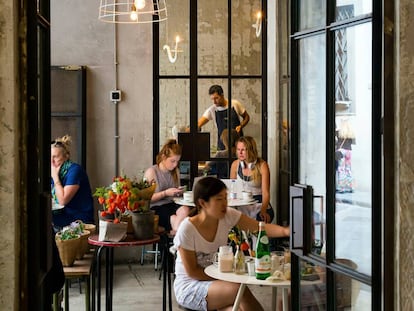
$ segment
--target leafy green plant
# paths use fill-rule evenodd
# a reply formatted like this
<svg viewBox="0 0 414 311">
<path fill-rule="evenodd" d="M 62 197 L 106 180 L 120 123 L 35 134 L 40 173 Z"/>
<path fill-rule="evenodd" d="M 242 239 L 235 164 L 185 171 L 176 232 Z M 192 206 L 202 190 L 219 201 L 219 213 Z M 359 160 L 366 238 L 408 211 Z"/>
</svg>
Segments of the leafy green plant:
<svg viewBox="0 0 414 311">
<path fill-rule="evenodd" d="M 60 231 L 58 237 L 59 235 L 60 240 L 66 240 L 78 238 L 83 232 L 84 230 L 84 225 L 82 221 L 77 221 L 73 222 L 68 226 L 65 227 Z"/>
</svg>

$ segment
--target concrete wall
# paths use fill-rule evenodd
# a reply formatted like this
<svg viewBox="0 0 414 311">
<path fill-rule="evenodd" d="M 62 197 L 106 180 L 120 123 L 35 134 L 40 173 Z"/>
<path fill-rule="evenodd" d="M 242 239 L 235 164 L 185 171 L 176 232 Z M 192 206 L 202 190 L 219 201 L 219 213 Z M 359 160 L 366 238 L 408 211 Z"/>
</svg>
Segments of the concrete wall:
<svg viewBox="0 0 414 311">
<path fill-rule="evenodd" d="M 97 186 L 108 184 L 114 175 L 122 172 L 130 176 L 134 176 L 152 164 L 152 28 L 151 24 L 127 25 L 117 25 L 105 23 L 98 20 L 98 1 L 65 0 L 51 2 L 51 65 L 83 65 L 87 67 L 87 170 L 93 191 Z M 122 90 L 122 101 L 118 104 L 118 108 L 109 100 L 109 92 L 115 89 Z M 116 155 L 116 133 L 119 138 L 119 151 Z M 119 122 L 118 133 L 115 126 Z M 118 117 L 116 117 L 116 109 L 118 109 Z M 115 171 L 117 164 L 119 171 Z"/>
<path fill-rule="evenodd" d="M 75 64 L 88 66 L 88 125 L 87 129 L 88 157 L 88 172 L 91 177 L 92 187 L 108 183 L 108 178 L 114 174 L 114 134 L 115 130 L 114 107 L 107 99 L 110 89 L 119 88 L 124 92 L 124 101 L 119 104 L 120 136 L 119 167 L 127 172 L 147 167 L 152 161 L 151 143 L 152 137 L 152 74 L 151 27 L 146 25 L 119 27 L 102 23 L 97 20 L 97 2 L 76 0 L 51 1 L 52 9 L 52 65 Z M 19 194 L 19 174 L 20 166 L 16 157 L 20 140 L 20 125 L 23 120 L 20 110 L 17 63 L 18 59 L 17 49 L 18 35 L 16 12 L 17 1 L 0 0 L 0 89 L 3 99 L 0 103 L 0 212 L 2 243 L 2 249 L 0 253 L 0 303 L 3 310 L 18 310 L 19 286 L 18 257 L 20 249 L 18 224 L 20 218 L 18 200 Z M 397 125 L 400 134 L 398 144 L 400 151 L 396 166 L 399 190 L 396 200 L 399 204 L 398 232 L 396 237 L 400 245 L 396 258 L 402 272 L 398 275 L 396 285 L 400 285 L 398 296 L 401 310 L 414 310 L 414 282 L 412 276 L 414 272 L 414 246 L 412 237 L 414 230 L 414 173 L 413 154 L 414 136 L 412 128 L 413 116 L 413 98 L 414 64 L 412 56 L 414 52 L 413 22 L 414 6 L 411 0 L 399 0 L 396 6 L 397 23 L 395 28 L 399 36 L 396 47 L 396 75 L 399 79 L 397 89 L 398 116 Z M 114 43 L 123 47 L 118 55 L 119 65 L 115 66 Z M 274 74 L 275 69 L 268 68 L 269 77 Z M 59 29 L 53 25 L 58 23 L 62 24 Z M 59 8 L 55 7 L 56 3 L 60 4 Z"/>
<path fill-rule="evenodd" d="M 20 214 L 19 203 L 19 183 L 20 179 L 19 170 L 19 151 L 20 125 L 18 115 L 21 115 L 21 106 L 19 101 L 18 70 L 18 56 L 17 52 L 18 42 L 16 25 L 18 24 L 16 5 L 14 1 L 0 0 L 0 93 L 2 97 L 0 104 L 0 219 L 1 227 L 0 234 L 2 238 L 0 256 L 0 305 L 2 310 L 17 310 L 18 306 L 19 272 L 20 234 L 19 225 Z"/>
<path fill-rule="evenodd" d="M 396 220 L 397 234 L 396 238 L 399 244 L 396 259 L 396 265 L 399 266 L 399 274 L 396 276 L 397 282 L 399 277 L 399 296 L 400 306 L 399 310 L 414 310 L 414 242 L 413 238 L 414 228 L 414 148 L 414 130 L 413 126 L 414 112 L 414 38 L 413 34 L 414 24 L 414 4 L 412 0 L 400 0 L 395 12 L 398 17 L 396 23 L 394 30 L 397 38 L 396 54 L 396 76 L 399 80 L 397 86 L 396 98 L 397 102 L 397 115 L 398 117 L 396 126 L 399 133 L 397 143 L 397 147 L 399 151 L 399 157 L 396 164 L 397 170 L 397 185 L 399 185 L 398 194 L 396 200 L 399 204 Z"/>
</svg>

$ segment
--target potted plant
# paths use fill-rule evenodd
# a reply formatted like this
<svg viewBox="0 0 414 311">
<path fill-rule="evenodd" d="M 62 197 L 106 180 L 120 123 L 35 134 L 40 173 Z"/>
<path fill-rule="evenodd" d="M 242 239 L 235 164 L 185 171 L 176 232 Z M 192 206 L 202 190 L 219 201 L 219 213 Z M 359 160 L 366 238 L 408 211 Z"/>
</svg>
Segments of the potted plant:
<svg viewBox="0 0 414 311">
<path fill-rule="evenodd" d="M 65 227 L 60 231 L 56 233 L 55 238 L 56 243 L 63 266 L 72 266 L 74 262 L 80 246 L 81 241 L 80 238 L 80 229 L 79 225 L 73 223 L 69 226 Z"/>
<path fill-rule="evenodd" d="M 145 239 L 153 236 L 153 213 L 150 209 L 150 200 L 155 190 L 156 184 L 149 182 L 144 179 L 132 179 L 125 176 L 118 176 L 113 178 L 113 182 L 108 186 L 98 187 L 93 195 L 98 198 L 98 202 L 103 206 L 100 212 L 100 229 L 104 218 L 106 223 L 119 224 L 123 223 L 121 220 L 124 215 L 128 214 L 132 216 L 132 223 L 136 238 L 141 239 Z M 102 239 L 108 239 L 102 235 Z M 101 231 L 99 240 L 101 240 Z M 151 225 L 151 230 L 148 229 Z"/>
</svg>

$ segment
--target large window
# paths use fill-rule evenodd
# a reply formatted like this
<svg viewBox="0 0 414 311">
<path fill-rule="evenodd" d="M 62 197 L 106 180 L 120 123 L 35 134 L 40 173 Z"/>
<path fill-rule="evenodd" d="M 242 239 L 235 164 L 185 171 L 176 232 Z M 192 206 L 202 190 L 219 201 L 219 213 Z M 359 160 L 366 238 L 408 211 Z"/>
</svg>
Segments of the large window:
<svg viewBox="0 0 414 311">
<path fill-rule="evenodd" d="M 158 54 L 154 59 L 158 72 L 154 74 L 155 96 L 155 113 L 154 126 L 159 126 L 154 132 L 154 155 L 167 139 L 180 137 L 181 132 L 191 136 L 193 144 L 204 142 L 205 136 L 197 136 L 198 132 L 197 121 L 212 104 L 208 91 L 211 85 L 216 84 L 221 85 L 230 111 L 235 100 L 239 101 L 250 115 L 250 121 L 243 130 L 243 134 L 255 137 L 261 156 L 266 157 L 266 145 L 265 140 L 267 127 L 266 108 L 266 69 L 266 18 L 260 19 L 260 30 L 258 34 L 252 25 L 256 24 L 258 11 L 266 17 L 266 2 L 259 0 L 232 1 L 228 0 L 198 1 L 181 0 L 168 7 L 168 21 L 154 26 L 159 39 L 154 45 Z M 199 153 L 194 152 L 181 163 L 183 182 L 191 182 L 195 176 L 202 174 L 227 175 L 233 156 L 230 152 L 227 157 L 215 157 L 218 150 L 223 149 L 220 145 L 217 127 L 213 120 L 202 127 L 201 131 L 209 136 L 209 152 L 201 157 Z M 207 162 L 212 161 L 219 163 L 220 172 L 212 171 Z M 166 44 L 169 48 L 173 58 L 176 54 L 176 60 L 171 63 L 168 57 Z M 175 41 L 178 35 L 178 46 L 175 50 Z M 187 149 L 193 149 L 193 146 L 183 146 Z M 231 117 L 227 114 L 225 120 Z M 227 121 L 227 127 L 232 126 Z"/>
<path fill-rule="evenodd" d="M 295 232 L 293 239 L 302 246 L 294 250 L 293 270 L 294 280 L 292 299 L 294 311 L 313 306 L 330 310 L 341 308 L 356 310 L 374 310 L 381 304 L 380 283 L 373 283 L 375 273 L 379 272 L 382 258 L 380 240 L 373 238 L 380 233 L 374 224 L 381 221 L 381 208 L 373 202 L 381 202 L 381 154 L 373 156 L 374 144 L 382 139 L 379 124 L 381 117 L 381 103 L 373 100 L 374 96 L 381 97 L 380 83 L 373 80 L 374 66 L 381 63 L 374 51 L 381 48 L 381 42 L 375 41 L 373 22 L 382 13 L 379 8 L 373 9 L 372 1 L 292 1 L 293 30 L 291 34 L 292 90 L 292 114 L 291 118 L 292 138 L 292 185 L 299 184 L 291 190 L 304 189 L 300 207 L 291 202 L 293 211 L 301 211 L 292 221 L 295 228 L 299 220 L 303 225 L 302 232 Z M 321 283 L 317 286 L 309 285 L 303 275 L 304 267 L 310 267 Z"/>
</svg>

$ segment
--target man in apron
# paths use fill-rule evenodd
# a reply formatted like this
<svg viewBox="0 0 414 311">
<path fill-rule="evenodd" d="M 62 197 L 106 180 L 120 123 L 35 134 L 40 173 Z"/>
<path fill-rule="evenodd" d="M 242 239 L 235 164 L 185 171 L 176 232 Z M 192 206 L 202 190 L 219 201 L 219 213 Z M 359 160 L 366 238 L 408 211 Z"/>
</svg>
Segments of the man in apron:
<svg viewBox="0 0 414 311">
<path fill-rule="evenodd" d="M 206 110 L 202 116 L 198 121 L 198 127 L 199 129 L 209 121 L 213 120 L 216 125 L 218 132 L 218 139 L 217 137 L 218 145 L 218 150 L 224 150 L 225 146 L 221 140 L 220 137 L 224 129 L 228 128 L 228 117 L 230 117 L 230 129 L 234 129 L 238 132 L 239 136 L 243 136 L 242 128 L 246 126 L 249 121 L 250 117 L 246 110 L 240 102 L 236 100 L 232 99 L 231 104 L 231 110 L 228 114 L 228 100 L 224 96 L 223 88 L 219 85 L 212 85 L 209 90 L 209 94 L 213 104 Z M 240 122 L 240 116 L 242 119 Z"/>
</svg>

